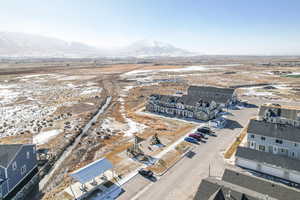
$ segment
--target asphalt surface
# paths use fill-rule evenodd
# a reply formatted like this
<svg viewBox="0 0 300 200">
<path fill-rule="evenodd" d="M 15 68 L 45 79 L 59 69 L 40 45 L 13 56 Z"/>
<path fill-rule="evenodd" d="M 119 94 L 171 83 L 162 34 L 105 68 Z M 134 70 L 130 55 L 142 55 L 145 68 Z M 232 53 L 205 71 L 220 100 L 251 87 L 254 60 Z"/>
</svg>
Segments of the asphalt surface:
<svg viewBox="0 0 300 200">
<path fill-rule="evenodd" d="M 256 116 L 258 113 L 258 107 L 255 108 L 244 108 L 240 110 L 231 110 L 232 116 L 227 116 L 230 126 L 226 128 L 216 130 L 217 137 L 209 136 L 206 144 L 195 145 L 193 150 L 195 154 L 192 158 L 185 157 L 161 177 L 157 177 L 157 182 L 152 182 L 139 175 L 136 176 L 122 186 L 124 190 L 123 194 L 116 199 L 121 200 L 184 200 L 193 199 L 201 180 L 209 176 L 209 171 L 211 176 L 221 177 L 226 166 L 227 167 L 234 167 L 226 163 L 222 155 L 240 133 L 242 129 L 246 126 L 250 118 Z M 270 102 L 270 100 L 263 100 L 251 98 L 247 98 L 250 102 L 258 106 L 263 103 Z M 300 106 L 300 103 L 294 102 L 273 101 L 273 103 L 277 103 L 285 105 L 295 105 Z"/>
<path fill-rule="evenodd" d="M 117 198 L 119 200 L 126 200 L 130 199 L 135 200 L 173 200 L 180 199 L 178 200 L 193 199 L 201 180 L 209 175 L 209 167 L 211 176 L 217 176 L 221 177 L 225 167 L 227 165 L 223 158 L 223 153 L 239 134 L 244 126 L 247 124 L 249 119 L 257 114 L 257 108 L 244 108 L 241 110 L 236 110 L 230 111 L 234 116 L 227 116 L 229 120 L 229 127 L 224 129 L 217 129 L 216 131 L 217 137 L 209 136 L 206 143 L 202 143 L 199 145 L 194 145 L 193 152 L 196 154 L 191 158 L 185 157 L 180 161 L 166 173 L 162 176 L 158 178 L 156 182 L 152 182 L 139 175 L 136 176 L 128 182 L 123 185 L 124 193 Z"/>
</svg>

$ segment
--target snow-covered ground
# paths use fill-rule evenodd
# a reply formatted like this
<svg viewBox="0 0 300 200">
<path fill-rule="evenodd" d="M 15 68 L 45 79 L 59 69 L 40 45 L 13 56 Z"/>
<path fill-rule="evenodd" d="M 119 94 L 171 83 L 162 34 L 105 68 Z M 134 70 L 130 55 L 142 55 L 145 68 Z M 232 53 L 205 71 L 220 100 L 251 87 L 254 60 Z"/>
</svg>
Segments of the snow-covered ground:
<svg viewBox="0 0 300 200">
<path fill-rule="evenodd" d="M 62 133 L 62 130 L 60 129 L 57 129 L 53 130 L 42 132 L 38 134 L 33 137 L 33 143 L 36 144 L 40 145 L 43 144 L 47 143 L 48 141 L 56 136 L 61 133 Z"/>
<path fill-rule="evenodd" d="M 101 93 L 102 92 L 102 88 L 94 87 L 90 87 L 92 88 L 89 88 L 85 90 L 82 92 L 80 93 L 84 95 L 86 94 Z"/>
<path fill-rule="evenodd" d="M 67 81 L 63 83 L 56 80 L 60 78 L 69 77 L 69 76 L 53 73 L 55 74 L 38 74 L 21 76 L 0 82 L 0 137 L 15 135 L 24 132 L 28 131 L 34 134 L 39 133 L 43 128 L 54 125 L 53 121 L 49 121 L 52 117 L 48 117 L 54 114 L 57 108 L 64 106 L 71 106 L 78 103 L 81 100 L 82 96 L 87 97 L 94 97 L 98 95 L 102 92 L 102 88 L 97 87 L 95 82 L 75 82 Z"/>
<path fill-rule="evenodd" d="M 180 72 L 197 71 L 206 71 L 211 69 L 213 68 L 208 68 L 204 66 L 190 66 L 186 67 L 180 68 L 167 69 L 163 69 L 145 70 L 135 70 L 125 73 L 124 76 L 141 75 L 153 74 L 161 72 Z"/>
<path fill-rule="evenodd" d="M 230 67 L 239 66 L 242 64 L 227 64 L 225 65 L 199 65 L 187 66 L 180 68 L 162 69 L 136 70 L 131 71 L 124 74 L 123 76 L 127 77 L 139 75 L 145 75 L 154 74 L 162 72 L 180 72 L 199 71 L 208 71 L 213 70 L 220 69 L 223 67 Z"/>
<path fill-rule="evenodd" d="M 272 93 L 270 92 L 263 92 L 255 90 L 258 88 L 254 88 L 254 87 L 252 88 L 247 88 L 245 93 L 244 91 L 244 95 L 249 96 L 272 96 Z"/>
<path fill-rule="evenodd" d="M 134 88 L 134 86 L 128 86 L 123 89 L 119 99 L 119 101 L 121 105 L 120 107 L 120 111 L 123 117 L 126 122 L 127 126 L 126 130 L 124 130 L 124 136 L 132 137 L 135 133 L 141 132 L 147 127 L 143 124 L 138 123 L 127 117 L 125 113 L 124 100 L 123 98 L 127 96 L 130 89 Z"/>
</svg>

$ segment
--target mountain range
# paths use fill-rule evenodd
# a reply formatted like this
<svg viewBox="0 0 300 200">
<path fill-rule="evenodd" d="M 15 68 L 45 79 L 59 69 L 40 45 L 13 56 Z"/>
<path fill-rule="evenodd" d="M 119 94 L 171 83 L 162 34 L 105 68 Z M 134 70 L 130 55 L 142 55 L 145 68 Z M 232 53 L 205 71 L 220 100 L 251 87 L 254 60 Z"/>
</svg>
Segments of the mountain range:
<svg viewBox="0 0 300 200">
<path fill-rule="evenodd" d="M 12 32 L 0 32 L 0 57 L 11 57 L 22 58 L 26 57 L 39 58 L 81 58 L 88 57 L 86 58 L 99 57 L 151 57 L 168 56 L 172 57 L 183 56 L 193 56 L 195 53 L 179 48 L 167 43 L 156 41 L 148 41 L 144 40 L 135 42 L 125 47 L 117 49 L 111 50 L 96 47 L 77 42 L 68 42 L 55 38 L 37 35 Z"/>
</svg>

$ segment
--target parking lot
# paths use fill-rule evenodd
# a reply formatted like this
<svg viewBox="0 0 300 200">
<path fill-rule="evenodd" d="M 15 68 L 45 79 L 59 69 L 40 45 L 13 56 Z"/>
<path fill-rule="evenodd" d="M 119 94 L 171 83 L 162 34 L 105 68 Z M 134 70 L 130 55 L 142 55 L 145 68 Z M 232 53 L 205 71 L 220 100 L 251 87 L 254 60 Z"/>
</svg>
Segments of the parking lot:
<svg viewBox="0 0 300 200">
<path fill-rule="evenodd" d="M 210 174 L 212 176 L 221 176 L 226 165 L 226 164 L 223 158 L 223 154 L 226 149 L 235 139 L 242 129 L 248 122 L 249 119 L 257 114 L 257 108 L 244 108 L 240 110 L 231 110 L 232 115 L 228 115 L 227 127 L 223 129 L 215 129 L 216 137 L 212 136 L 207 136 L 206 143 L 200 142 L 198 145 L 193 143 L 193 151 L 183 158 L 174 166 L 161 177 L 157 177 L 157 181 L 153 182 L 140 175 L 137 175 L 129 181 L 123 185 L 124 193 L 117 198 L 121 200 L 130 199 L 147 199 L 145 200 L 162 199 L 192 199 L 202 179 L 206 177 Z"/>
</svg>

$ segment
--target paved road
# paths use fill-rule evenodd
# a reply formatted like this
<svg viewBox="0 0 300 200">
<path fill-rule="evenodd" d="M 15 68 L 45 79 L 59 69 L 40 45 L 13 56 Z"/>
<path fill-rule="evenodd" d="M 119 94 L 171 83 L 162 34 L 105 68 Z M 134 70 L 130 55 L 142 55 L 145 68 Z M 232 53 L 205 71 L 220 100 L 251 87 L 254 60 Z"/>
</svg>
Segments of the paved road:
<svg viewBox="0 0 300 200">
<path fill-rule="evenodd" d="M 192 199 L 202 179 L 208 177 L 209 165 L 211 166 L 211 176 L 221 176 L 226 165 L 223 159 L 222 154 L 235 139 L 242 129 L 247 123 L 250 117 L 257 115 L 257 108 L 249 108 L 247 109 L 232 111 L 233 115 L 228 117 L 229 119 L 233 120 L 232 129 L 228 128 L 215 131 L 219 137 L 209 137 L 207 143 L 196 146 L 193 151 L 197 154 L 192 158 L 185 157 L 172 168 L 168 172 L 153 183 L 138 175 L 124 185 L 123 188 L 125 191 L 117 200 L 126 200 L 130 199 L 135 200 L 173 200 L 180 199 L 178 200 Z"/>
</svg>

